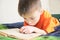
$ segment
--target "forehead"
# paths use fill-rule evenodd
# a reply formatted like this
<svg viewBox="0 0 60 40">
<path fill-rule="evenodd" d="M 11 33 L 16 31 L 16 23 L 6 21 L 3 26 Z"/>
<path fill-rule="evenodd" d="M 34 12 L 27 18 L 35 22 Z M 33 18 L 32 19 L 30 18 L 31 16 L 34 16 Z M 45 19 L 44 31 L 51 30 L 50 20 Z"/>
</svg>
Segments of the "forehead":
<svg viewBox="0 0 60 40">
<path fill-rule="evenodd" d="M 33 17 L 37 15 L 36 12 L 38 11 L 38 7 L 34 7 L 36 8 L 32 8 L 27 12 L 21 15 L 21 16 L 26 18 L 29 17 Z"/>
<path fill-rule="evenodd" d="M 34 13 L 26 13 L 28 14 L 23 14 L 22 17 L 25 18 L 34 17 L 35 16 Z"/>
</svg>

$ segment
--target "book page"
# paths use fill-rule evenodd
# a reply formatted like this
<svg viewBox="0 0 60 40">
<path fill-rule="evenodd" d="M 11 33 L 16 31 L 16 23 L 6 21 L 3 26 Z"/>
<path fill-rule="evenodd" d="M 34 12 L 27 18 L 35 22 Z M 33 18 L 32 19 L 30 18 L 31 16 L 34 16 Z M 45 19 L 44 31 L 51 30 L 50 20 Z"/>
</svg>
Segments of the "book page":
<svg viewBox="0 0 60 40">
<path fill-rule="evenodd" d="M 5 34 L 5 36 L 9 36 L 14 38 L 23 39 L 28 39 L 26 40 L 31 39 L 33 38 L 41 35 L 41 34 L 34 33 L 30 34 L 26 34 L 20 33 L 18 28 L 14 28 L 16 29 L 10 29 L 0 30 L 0 34 L 4 34 L 3 35 Z"/>
</svg>

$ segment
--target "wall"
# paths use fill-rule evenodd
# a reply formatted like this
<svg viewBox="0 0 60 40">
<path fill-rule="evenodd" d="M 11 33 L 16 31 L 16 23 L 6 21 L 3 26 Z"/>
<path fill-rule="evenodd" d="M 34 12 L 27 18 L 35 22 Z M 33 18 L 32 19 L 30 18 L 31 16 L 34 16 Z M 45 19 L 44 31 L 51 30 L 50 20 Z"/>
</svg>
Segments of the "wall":
<svg viewBox="0 0 60 40">
<path fill-rule="evenodd" d="M 42 8 L 46 10 L 50 11 L 49 4 L 49 0 L 41 0 Z"/>
<path fill-rule="evenodd" d="M 52 14 L 60 14 L 60 0 L 49 0 L 49 4 L 50 10 Z"/>
<path fill-rule="evenodd" d="M 10 23 L 19 22 L 23 21 L 23 18 L 19 16 L 18 11 L 17 7 L 18 9 L 18 0 L 0 0 L 0 24 L 3 23 Z"/>
<path fill-rule="evenodd" d="M 50 12 L 52 13 L 50 14 L 60 14 L 60 0 L 41 0 L 43 9 L 45 9 L 49 11 Z"/>
</svg>

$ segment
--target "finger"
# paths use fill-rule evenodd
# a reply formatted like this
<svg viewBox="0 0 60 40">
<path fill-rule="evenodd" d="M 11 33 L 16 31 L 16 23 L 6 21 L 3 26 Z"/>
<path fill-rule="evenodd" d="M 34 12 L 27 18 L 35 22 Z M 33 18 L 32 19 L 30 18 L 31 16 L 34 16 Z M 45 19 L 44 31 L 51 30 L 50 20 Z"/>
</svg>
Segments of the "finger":
<svg viewBox="0 0 60 40">
<path fill-rule="evenodd" d="M 25 28 L 26 27 L 23 27 L 21 28 L 20 29 L 21 34 Z"/>
<path fill-rule="evenodd" d="M 25 34 L 29 34 L 33 32 L 30 32 L 30 30 L 26 28 L 26 29 L 23 30 L 24 35 Z"/>
<path fill-rule="evenodd" d="M 28 29 L 26 27 L 23 31 L 23 33 L 27 34 L 28 33 L 29 33 Z"/>
</svg>

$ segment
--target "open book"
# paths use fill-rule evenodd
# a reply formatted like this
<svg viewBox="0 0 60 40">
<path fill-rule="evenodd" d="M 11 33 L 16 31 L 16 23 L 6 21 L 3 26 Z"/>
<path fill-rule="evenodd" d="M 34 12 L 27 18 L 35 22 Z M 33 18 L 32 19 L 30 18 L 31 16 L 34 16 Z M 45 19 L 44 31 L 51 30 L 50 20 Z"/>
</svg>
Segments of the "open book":
<svg viewBox="0 0 60 40">
<path fill-rule="evenodd" d="M 30 34 L 26 34 L 20 33 L 18 28 L 14 28 L 16 29 L 10 29 L 0 30 L 0 35 L 10 37 L 21 39 L 23 39 L 27 40 L 32 39 L 36 37 L 42 35 L 40 34 L 34 33 Z"/>
</svg>

